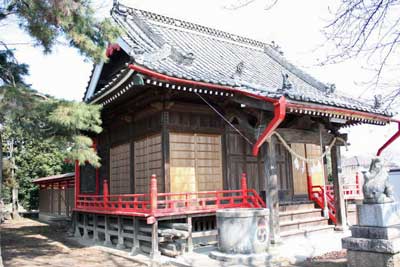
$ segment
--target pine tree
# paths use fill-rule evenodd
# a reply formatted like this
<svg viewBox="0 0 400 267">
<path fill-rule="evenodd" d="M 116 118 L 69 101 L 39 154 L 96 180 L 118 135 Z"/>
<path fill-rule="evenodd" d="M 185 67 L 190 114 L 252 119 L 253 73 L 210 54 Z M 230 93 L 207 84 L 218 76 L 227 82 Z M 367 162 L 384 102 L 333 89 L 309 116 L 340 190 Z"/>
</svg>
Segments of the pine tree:
<svg viewBox="0 0 400 267">
<path fill-rule="evenodd" d="M 88 161 L 95 166 L 99 166 L 99 159 L 93 148 L 91 139 L 82 133 L 94 132 L 98 134 L 101 130 L 100 107 L 83 103 L 60 101 L 48 96 L 44 96 L 33 90 L 24 82 L 23 77 L 28 74 L 28 66 L 18 62 L 9 48 L 2 41 L 0 52 L 0 158 L 8 157 L 6 172 L 12 186 L 17 187 L 17 182 L 12 179 L 18 179 L 19 172 L 15 172 L 15 163 L 23 164 L 14 157 L 20 157 L 25 149 L 36 140 L 40 140 L 49 146 L 54 145 L 60 148 L 63 157 L 82 162 Z M 5 0 L 0 6 L 0 21 L 5 21 L 12 15 L 17 17 L 20 26 L 35 39 L 45 53 L 50 53 L 57 39 L 62 36 L 68 40 L 71 46 L 75 47 L 85 56 L 96 62 L 105 59 L 105 50 L 108 43 L 112 43 L 120 34 L 120 30 L 107 19 L 97 20 L 90 1 L 64 0 Z M 0 194 L 3 181 L 3 171 L 0 171 Z M 0 170 L 4 169 L 2 160 L 0 160 Z M 11 133 L 5 136 L 5 129 Z M 11 142 L 12 146 L 3 145 Z"/>
</svg>

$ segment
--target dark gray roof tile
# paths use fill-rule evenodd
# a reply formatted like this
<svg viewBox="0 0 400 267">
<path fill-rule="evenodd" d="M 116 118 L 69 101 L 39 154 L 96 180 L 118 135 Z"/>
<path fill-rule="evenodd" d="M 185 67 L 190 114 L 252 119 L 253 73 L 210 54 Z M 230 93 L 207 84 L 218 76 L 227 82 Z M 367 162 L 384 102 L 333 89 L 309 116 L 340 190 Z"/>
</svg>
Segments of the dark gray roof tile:
<svg viewBox="0 0 400 267">
<path fill-rule="evenodd" d="M 148 59 L 140 62 L 143 66 L 161 73 L 180 78 L 241 88 L 241 90 L 250 89 L 250 91 L 276 98 L 283 94 L 279 91 L 283 85 L 282 75 L 288 74 L 288 79 L 293 87 L 285 92 L 289 99 L 322 104 L 356 110 L 362 110 L 385 115 L 392 115 L 384 110 L 374 109 L 363 100 L 351 98 L 336 92 L 327 95 L 326 91 L 327 85 L 317 80 L 290 63 L 269 45 L 255 40 L 192 23 L 117 4 L 112 11 L 112 16 L 120 26 L 126 30 L 126 35 L 122 37 L 132 49 L 131 57 L 139 58 L 143 55 L 135 51 L 139 48 L 146 54 Z M 191 60 L 189 64 L 183 64 L 170 55 L 161 59 L 153 55 L 170 50 L 176 56 L 191 55 Z M 242 69 L 239 75 L 236 70 L 241 63 Z M 174 49 L 165 50 L 166 45 Z"/>
</svg>

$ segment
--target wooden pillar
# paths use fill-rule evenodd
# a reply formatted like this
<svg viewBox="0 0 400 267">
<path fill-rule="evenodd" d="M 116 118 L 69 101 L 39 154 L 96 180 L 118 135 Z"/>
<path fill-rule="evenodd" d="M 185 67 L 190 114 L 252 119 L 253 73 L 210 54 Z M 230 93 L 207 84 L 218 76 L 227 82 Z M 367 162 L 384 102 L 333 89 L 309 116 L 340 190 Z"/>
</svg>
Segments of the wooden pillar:
<svg viewBox="0 0 400 267">
<path fill-rule="evenodd" d="M 123 249 L 125 248 L 123 234 L 123 218 L 120 216 L 118 216 L 118 238 L 117 249 Z"/>
<path fill-rule="evenodd" d="M 109 231 L 110 231 L 109 220 L 109 218 L 106 214 L 104 217 L 104 232 L 105 238 L 104 245 L 106 246 L 110 246 L 112 245 L 111 238 Z"/>
<path fill-rule="evenodd" d="M 132 256 L 134 256 L 138 254 L 140 249 L 139 244 L 138 236 L 139 234 L 139 220 L 137 217 L 133 217 L 133 241 L 132 248 L 130 254 Z"/>
<path fill-rule="evenodd" d="M 66 216 L 69 217 L 70 215 L 70 203 L 69 188 L 68 186 L 69 182 L 66 182 L 66 184 L 64 190 L 65 198 L 65 202 Z"/>
<path fill-rule="evenodd" d="M 334 194 L 335 198 L 336 217 L 336 221 L 337 221 L 335 229 L 340 231 L 348 229 L 347 228 L 346 212 L 345 205 L 343 187 L 343 182 L 341 178 L 340 180 L 339 173 L 339 169 L 341 164 L 340 161 L 340 148 L 337 146 L 333 146 L 331 150 L 332 173 L 333 179 Z"/>
<path fill-rule="evenodd" d="M 54 214 L 54 186 L 55 185 L 51 184 L 50 189 L 50 213 L 53 214 Z"/>
<path fill-rule="evenodd" d="M 152 223 L 151 245 L 151 251 L 150 256 L 152 259 L 156 259 L 157 258 L 161 255 L 159 251 L 159 247 L 158 228 L 158 222 L 157 218 L 153 224 Z"/>
<path fill-rule="evenodd" d="M 61 211 L 62 195 L 62 187 L 60 183 L 58 183 L 57 191 L 58 195 L 57 203 L 58 205 L 58 215 L 61 215 Z"/>
<path fill-rule="evenodd" d="M 279 190 L 277 173 L 277 169 L 275 149 L 275 137 L 271 137 L 265 145 L 267 149 L 264 154 L 265 185 L 266 199 L 267 206 L 270 212 L 270 237 L 271 243 L 275 244 L 280 242 L 279 212 Z"/>
<path fill-rule="evenodd" d="M 187 223 L 189 227 L 188 228 L 188 232 L 187 247 L 187 251 L 190 252 L 188 253 L 193 252 L 193 246 L 192 229 L 193 231 L 192 226 L 192 217 L 193 216 L 189 215 L 187 217 Z"/>
<path fill-rule="evenodd" d="M 165 111 L 162 111 L 162 128 L 161 133 L 162 133 L 161 137 L 162 145 L 162 164 L 163 162 L 162 176 L 164 179 L 163 183 L 164 187 L 165 188 L 159 188 L 160 192 L 170 192 L 171 185 L 170 184 L 170 172 L 169 168 L 170 164 L 170 157 L 169 153 L 170 148 L 169 133 L 168 127 L 169 121 L 169 113 L 167 110 L 163 110 Z M 164 105 L 165 107 L 165 102 Z M 163 190 L 165 191 L 160 191 Z"/>
<path fill-rule="evenodd" d="M 99 241 L 98 230 L 98 219 L 97 214 L 93 214 L 93 240 L 94 242 L 98 242 Z"/>
<path fill-rule="evenodd" d="M 83 224 L 83 238 L 85 239 L 89 239 L 88 230 L 88 214 L 84 213 L 83 216 L 84 221 Z"/>
<path fill-rule="evenodd" d="M 79 226 L 80 222 L 79 221 L 79 214 L 78 212 L 74 212 L 74 216 L 75 228 L 74 235 L 75 237 L 79 237 L 80 238 L 81 236 Z"/>
</svg>

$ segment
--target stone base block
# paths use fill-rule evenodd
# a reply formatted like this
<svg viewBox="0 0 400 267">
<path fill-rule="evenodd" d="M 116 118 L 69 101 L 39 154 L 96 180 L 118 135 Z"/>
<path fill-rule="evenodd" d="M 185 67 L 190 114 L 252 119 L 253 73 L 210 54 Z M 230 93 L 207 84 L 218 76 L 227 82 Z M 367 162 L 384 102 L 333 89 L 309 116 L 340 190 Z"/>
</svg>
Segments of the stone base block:
<svg viewBox="0 0 400 267">
<path fill-rule="evenodd" d="M 357 238 L 379 239 L 392 240 L 390 239 L 400 238 L 400 225 L 390 226 L 392 227 L 379 227 L 363 226 L 355 225 L 350 228 L 352 235 L 352 237 Z"/>
<path fill-rule="evenodd" d="M 358 205 L 358 217 L 360 226 L 367 226 L 386 227 L 395 225 L 400 224 L 400 203 L 396 202 L 391 203 L 377 204 L 366 204 Z"/>
<path fill-rule="evenodd" d="M 400 254 L 393 254 L 379 253 L 359 251 L 348 250 L 347 253 L 348 267 L 400 267 Z"/>
<path fill-rule="evenodd" d="M 400 252 L 400 240 L 399 238 L 391 240 L 377 239 L 356 238 L 352 237 L 342 238 L 342 247 L 349 250 L 364 251 L 383 253 L 395 254 Z"/>
<path fill-rule="evenodd" d="M 266 266 L 270 267 L 274 266 L 272 262 L 271 263 L 272 256 L 267 253 L 242 254 L 237 253 L 235 254 L 230 254 L 218 251 L 212 251 L 209 255 L 210 258 L 221 261 L 230 263 L 231 264 L 237 264 L 241 266 Z M 223 266 L 222 263 L 221 266 Z"/>
</svg>

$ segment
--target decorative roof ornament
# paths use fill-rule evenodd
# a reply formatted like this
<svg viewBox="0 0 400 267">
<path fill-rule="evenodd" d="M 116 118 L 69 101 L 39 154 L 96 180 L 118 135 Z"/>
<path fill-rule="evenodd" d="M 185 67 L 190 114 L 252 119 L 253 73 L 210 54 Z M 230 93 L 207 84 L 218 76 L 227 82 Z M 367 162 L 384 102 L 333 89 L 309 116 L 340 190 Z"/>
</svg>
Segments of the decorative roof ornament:
<svg viewBox="0 0 400 267">
<path fill-rule="evenodd" d="M 327 84 L 327 86 L 325 88 L 325 93 L 327 96 L 333 94 L 336 90 L 336 86 L 333 82 L 332 84 Z"/>
<path fill-rule="evenodd" d="M 383 98 L 382 95 L 378 94 L 380 95 L 374 95 L 374 108 L 377 109 L 381 108 L 383 103 L 381 102 L 383 102 Z"/>
<path fill-rule="evenodd" d="M 291 82 L 289 80 L 289 75 L 286 73 L 282 73 L 282 88 L 277 91 L 287 91 L 293 88 L 293 86 Z"/>
<path fill-rule="evenodd" d="M 240 61 L 236 67 L 236 72 L 238 75 L 242 75 L 243 71 L 245 66 L 243 61 Z"/>
<path fill-rule="evenodd" d="M 270 45 L 273 50 L 274 50 L 282 56 L 284 55 L 284 53 L 281 48 L 277 43 L 274 42 L 276 41 L 272 41 Z"/>
<path fill-rule="evenodd" d="M 235 72 L 232 74 L 231 78 L 237 80 L 239 80 L 243 73 L 245 66 L 244 62 L 242 61 L 241 61 L 237 64 Z"/>
<path fill-rule="evenodd" d="M 195 59 L 195 56 L 193 52 L 181 53 L 180 53 L 177 51 L 174 52 L 177 54 L 177 59 L 176 59 L 178 63 L 179 64 L 183 65 L 188 66 L 192 65 Z"/>
</svg>

